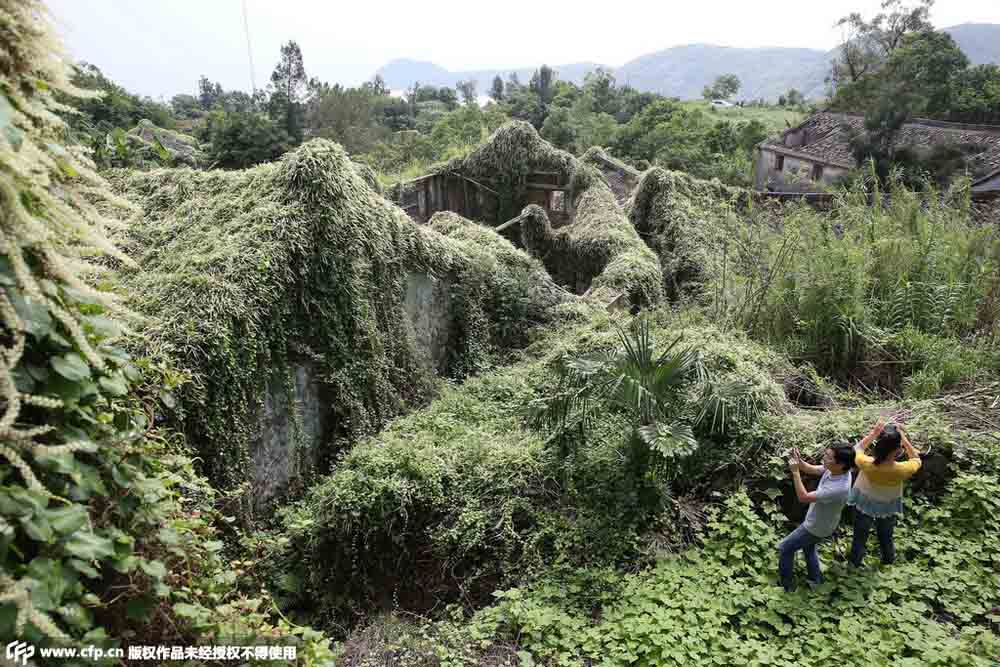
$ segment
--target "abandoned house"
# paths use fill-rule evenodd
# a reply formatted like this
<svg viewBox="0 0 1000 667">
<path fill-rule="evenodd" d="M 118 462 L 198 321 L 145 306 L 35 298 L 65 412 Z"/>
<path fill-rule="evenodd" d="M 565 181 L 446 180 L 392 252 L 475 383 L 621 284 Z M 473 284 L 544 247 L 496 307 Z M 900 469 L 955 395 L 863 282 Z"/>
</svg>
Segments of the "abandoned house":
<svg viewBox="0 0 1000 667">
<path fill-rule="evenodd" d="M 754 177 L 754 188 L 760 191 L 785 192 L 816 192 L 831 184 L 856 166 L 851 147 L 851 137 L 864 132 L 864 118 L 863 114 L 821 112 L 811 116 L 799 125 L 759 144 Z M 944 144 L 959 147 L 968 152 L 974 192 L 1000 191 L 1000 125 L 976 125 L 929 120 L 919 118 L 905 124 L 900 133 L 899 143 L 923 150 Z"/>
</svg>

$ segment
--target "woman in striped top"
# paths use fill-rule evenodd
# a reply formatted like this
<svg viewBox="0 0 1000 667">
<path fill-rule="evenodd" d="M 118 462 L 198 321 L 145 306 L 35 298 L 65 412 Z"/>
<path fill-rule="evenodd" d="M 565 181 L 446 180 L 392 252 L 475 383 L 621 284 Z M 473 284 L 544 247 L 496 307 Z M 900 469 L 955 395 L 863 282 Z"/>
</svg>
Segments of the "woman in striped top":
<svg viewBox="0 0 1000 667">
<path fill-rule="evenodd" d="M 856 567 L 860 567 L 865 554 L 867 539 L 873 523 L 876 529 L 883 564 L 891 564 L 895 559 L 893 534 L 897 516 L 902 513 L 902 501 L 903 483 L 914 475 L 921 467 L 921 459 L 902 429 L 892 424 L 886 425 L 880 420 L 871 431 L 856 445 L 855 463 L 859 470 L 856 483 L 849 494 L 848 503 L 856 509 L 853 540 L 849 561 Z M 908 459 L 904 462 L 895 462 L 901 451 L 905 449 Z M 875 445 L 872 457 L 865 453 L 874 440 Z"/>
</svg>

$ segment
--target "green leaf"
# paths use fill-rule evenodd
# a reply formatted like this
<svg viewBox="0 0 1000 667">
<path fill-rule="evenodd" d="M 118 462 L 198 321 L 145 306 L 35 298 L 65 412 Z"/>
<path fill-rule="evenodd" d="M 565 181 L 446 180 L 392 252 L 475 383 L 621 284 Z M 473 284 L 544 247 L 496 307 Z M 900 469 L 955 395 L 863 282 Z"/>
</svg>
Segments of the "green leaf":
<svg viewBox="0 0 1000 667">
<path fill-rule="evenodd" d="M 177 615 L 185 618 L 196 619 L 204 615 L 207 611 L 203 607 L 182 602 L 174 604 L 174 610 Z"/>
<path fill-rule="evenodd" d="M 55 371 L 68 380 L 76 382 L 84 379 L 90 376 L 90 369 L 88 364 L 80 355 L 73 353 L 69 353 L 60 357 L 53 357 L 50 362 Z"/>
<path fill-rule="evenodd" d="M 161 580 L 165 577 L 167 572 L 166 567 L 162 562 L 158 560 L 148 561 L 144 559 L 139 559 L 139 565 L 141 570 L 154 579 Z"/>
<path fill-rule="evenodd" d="M 96 569 L 87 562 L 73 558 L 68 561 L 70 566 L 71 567 L 78 572 L 90 578 L 98 578 L 100 575 L 97 569 Z"/>
<path fill-rule="evenodd" d="M 52 331 L 53 320 L 45 303 L 16 291 L 8 296 L 18 315 L 25 324 L 29 334 L 39 339 Z"/>
<path fill-rule="evenodd" d="M 88 531 L 77 531 L 68 539 L 64 545 L 66 551 L 76 557 L 87 561 L 111 556 L 114 552 L 111 541 Z"/>
<path fill-rule="evenodd" d="M 88 520 L 88 514 L 84 507 L 80 505 L 72 505 L 64 507 L 46 511 L 46 514 L 53 529 L 58 533 L 65 535 L 73 532 L 85 525 Z"/>
<path fill-rule="evenodd" d="M 149 596 L 141 596 L 143 597 L 134 598 L 128 601 L 126 605 L 126 614 L 128 618 L 137 621 L 144 621 L 149 619 L 150 613 L 157 604 L 157 600 L 153 597 Z"/>
<path fill-rule="evenodd" d="M 119 337 L 122 333 L 121 326 L 112 319 L 103 316 L 93 315 L 88 315 L 81 318 L 87 330 L 94 335 L 102 339 Z"/>
<path fill-rule="evenodd" d="M 26 533 L 34 540 L 45 543 L 49 542 L 54 538 L 54 533 L 51 525 L 44 516 L 35 514 L 30 516 L 21 518 L 20 522 Z"/>
<path fill-rule="evenodd" d="M 113 396 L 125 396 L 128 392 L 128 386 L 123 377 L 119 374 L 108 376 L 102 376 L 98 378 L 98 384 L 106 391 Z"/>
</svg>

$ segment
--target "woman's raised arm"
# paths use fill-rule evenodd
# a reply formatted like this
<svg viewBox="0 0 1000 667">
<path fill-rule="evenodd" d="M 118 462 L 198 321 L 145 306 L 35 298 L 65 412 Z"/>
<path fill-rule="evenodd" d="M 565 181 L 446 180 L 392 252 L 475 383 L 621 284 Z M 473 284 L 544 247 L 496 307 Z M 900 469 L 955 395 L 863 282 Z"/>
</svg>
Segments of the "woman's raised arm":
<svg viewBox="0 0 1000 667">
<path fill-rule="evenodd" d="M 863 453 L 882 432 L 885 426 L 885 422 L 880 418 L 870 432 L 859 441 L 855 446 L 856 450 Z"/>
</svg>

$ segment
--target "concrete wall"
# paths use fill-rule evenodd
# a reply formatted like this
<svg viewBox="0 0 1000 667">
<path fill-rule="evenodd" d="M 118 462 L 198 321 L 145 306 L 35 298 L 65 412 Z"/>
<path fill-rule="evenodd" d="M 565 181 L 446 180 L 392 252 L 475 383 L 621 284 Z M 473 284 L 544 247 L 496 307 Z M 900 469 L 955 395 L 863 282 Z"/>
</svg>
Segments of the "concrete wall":
<svg viewBox="0 0 1000 667">
<path fill-rule="evenodd" d="M 407 278 L 407 286 L 404 306 L 408 316 L 407 329 L 411 335 L 415 351 L 425 367 L 439 374 L 446 370 L 449 348 L 452 332 L 452 320 L 450 310 L 449 284 L 445 281 L 420 273 L 408 273 Z"/>
<path fill-rule="evenodd" d="M 314 460 L 317 446 L 321 443 L 324 432 L 324 420 L 318 385 L 313 368 L 308 362 L 293 363 L 290 378 L 276 375 L 267 381 L 262 410 L 259 416 L 259 434 L 255 448 L 251 453 L 252 504 L 259 510 L 272 498 L 286 488 L 289 483 L 309 468 Z"/>
<path fill-rule="evenodd" d="M 755 189 L 763 191 L 769 189 L 784 192 L 808 192 L 821 190 L 820 185 L 826 186 L 831 185 L 839 178 L 848 172 L 845 169 L 828 165 L 823 165 L 823 175 L 818 183 L 811 180 L 812 170 L 816 162 L 785 155 L 782 172 L 777 170 L 778 154 L 765 149 L 759 151 L 755 166 L 754 183 Z"/>
<path fill-rule="evenodd" d="M 251 454 L 252 478 L 251 503 L 257 512 L 263 511 L 271 501 L 313 466 L 331 425 L 327 423 L 318 379 L 310 362 L 292 360 L 290 376 L 271 377 L 266 384 L 262 408 L 258 418 L 258 438 Z M 431 372 L 442 373 L 446 367 L 453 329 L 450 307 L 450 285 L 447 281 L 419 273 L 408 273 L 406 280 L 406 295 L 402 307 L 407 317 L 406 328 L 418 358 Z"/>
</svg>

